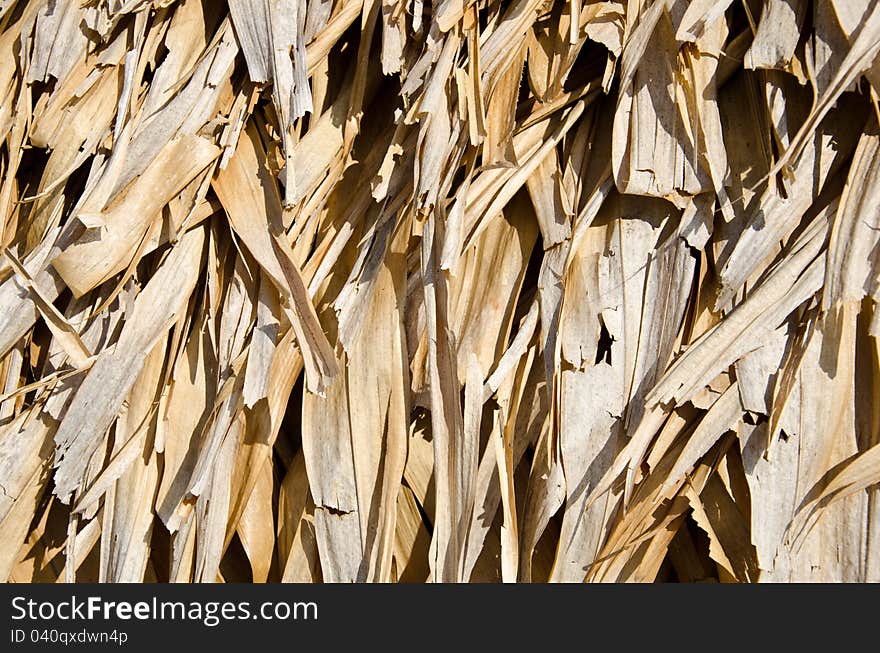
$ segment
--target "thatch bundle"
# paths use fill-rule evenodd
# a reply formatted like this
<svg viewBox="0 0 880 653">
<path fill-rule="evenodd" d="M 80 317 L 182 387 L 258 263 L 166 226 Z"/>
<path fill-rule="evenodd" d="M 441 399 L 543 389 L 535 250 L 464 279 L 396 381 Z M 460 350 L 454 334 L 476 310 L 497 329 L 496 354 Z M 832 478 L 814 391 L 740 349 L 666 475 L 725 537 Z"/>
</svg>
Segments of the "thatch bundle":
<svg viewBox="0 0 880 653">
<path fill-rule="evenodd" d="M 880 2 L 874 0 L 135 0 L 0 0 L 0 236 L 0 577 L 15 581 L 696 581 L 880 581 L 880 361 L 880 106 Z"/>
</svg>

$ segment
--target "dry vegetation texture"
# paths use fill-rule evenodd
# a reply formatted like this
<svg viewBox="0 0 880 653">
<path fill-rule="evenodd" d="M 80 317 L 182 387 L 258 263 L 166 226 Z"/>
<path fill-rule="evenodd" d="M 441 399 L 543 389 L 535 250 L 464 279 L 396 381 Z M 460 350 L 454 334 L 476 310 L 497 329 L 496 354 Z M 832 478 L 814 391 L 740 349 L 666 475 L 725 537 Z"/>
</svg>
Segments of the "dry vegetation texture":
<svg viewBox="0 0 880 653">
<path fill-rule="evenodd" d="M 0 0 L 0 578 L 12 581 L 440 581 L 880 581 L 880 259 L 879 0 Z"/>
</svg>

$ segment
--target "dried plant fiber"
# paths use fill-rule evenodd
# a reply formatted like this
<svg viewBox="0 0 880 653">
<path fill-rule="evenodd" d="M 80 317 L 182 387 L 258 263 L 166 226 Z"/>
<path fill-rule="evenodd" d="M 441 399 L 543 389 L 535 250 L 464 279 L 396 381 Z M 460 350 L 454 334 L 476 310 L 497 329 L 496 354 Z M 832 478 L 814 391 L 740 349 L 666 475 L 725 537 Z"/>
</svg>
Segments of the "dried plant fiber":
<svg viewBox="0 0 880 653">
<path fill-rule="evenodd" d="M 880 0 L 0 0 L 0 578 L 12 582 L 696 582 L 880 582 L 880 238 Z"/>
</svg>

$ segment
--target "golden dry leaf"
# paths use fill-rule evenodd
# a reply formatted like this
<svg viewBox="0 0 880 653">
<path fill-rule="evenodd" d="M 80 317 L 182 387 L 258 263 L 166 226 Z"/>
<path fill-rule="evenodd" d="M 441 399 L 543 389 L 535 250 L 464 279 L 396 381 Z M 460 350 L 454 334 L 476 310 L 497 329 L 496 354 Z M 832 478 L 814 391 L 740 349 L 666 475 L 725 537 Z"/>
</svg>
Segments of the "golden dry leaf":
<svg viewBox="0 0 880 653">
<path fill-rule="evenodd" d="M 16 582 L 94 581 L 421 582 L 880 581 L 880 344 L 880 103 L 880 3 L 875 0 L 505 0 L 501 2 L 356 0 L 142 0 L 137 2 L 12 0 L 0 4 L 0 578 Z"/>
</svg>

